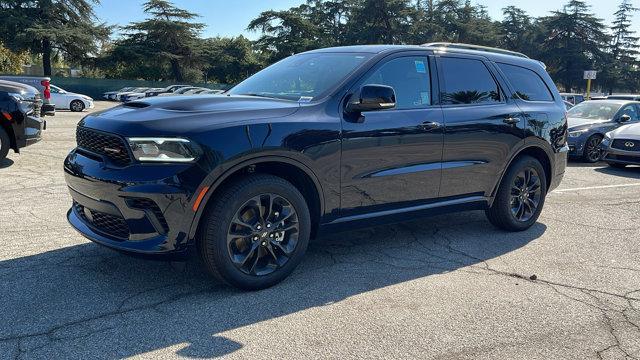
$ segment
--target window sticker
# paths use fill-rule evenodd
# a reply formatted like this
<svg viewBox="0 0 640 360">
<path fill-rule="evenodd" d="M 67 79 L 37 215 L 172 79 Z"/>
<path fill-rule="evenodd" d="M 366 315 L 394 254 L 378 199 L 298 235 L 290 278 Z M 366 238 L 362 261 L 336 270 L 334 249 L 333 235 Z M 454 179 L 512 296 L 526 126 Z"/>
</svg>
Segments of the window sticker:
<svg viewBox="0 0 640 360">
<path fill-rule="evenodd" d="M 417 74 L 418 73 L 425 73 L 426 75 L 426 66 L 424 62 L 422 61 L 417 61 L 416 59 L 415 64 Z"/>
<path fill-rule="evenodd" d="M 313 97 L 307 96 L 301 96 L 298 101 L 298 102 L 303 103 L 307 103 L 312 101 Z"/>
<path fill-rule="evenodd" d="M 421 92 L 420 94 L 421 100 L 421 104 L 424 104 L 429 105 L 430 103 L 430 96 L 429 92 Z"/>
</svg>

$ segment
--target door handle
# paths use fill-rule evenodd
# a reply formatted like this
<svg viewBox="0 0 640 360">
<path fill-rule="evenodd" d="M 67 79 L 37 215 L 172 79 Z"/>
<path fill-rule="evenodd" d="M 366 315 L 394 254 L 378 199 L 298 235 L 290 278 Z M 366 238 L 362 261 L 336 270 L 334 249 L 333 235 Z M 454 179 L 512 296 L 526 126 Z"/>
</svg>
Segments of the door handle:
<svg viewBox="0 0 640 360">
<path fill-rule="evenodd" d="M 504 119 L 503 118 L 503 122 L 507 124 L 514 125 L 520 122 L 520 118 L 514 117 L 509 116 Z"/>
<path fill-rule="evenodd" d="M 420 128 L 425 131 L 429 131 L 437 129 L 441 127 L 441 124 L 437 122 L 426 121 L 419 125 Z"/>
</svg>

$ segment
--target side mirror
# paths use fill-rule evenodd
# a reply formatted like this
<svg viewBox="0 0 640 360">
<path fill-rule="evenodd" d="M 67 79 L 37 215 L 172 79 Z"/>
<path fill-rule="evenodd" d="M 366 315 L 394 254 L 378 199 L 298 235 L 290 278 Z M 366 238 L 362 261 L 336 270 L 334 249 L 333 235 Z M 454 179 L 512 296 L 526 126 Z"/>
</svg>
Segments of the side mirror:
<svg viewBox="0 0 640 360">
<path fill-rule="evenodd" d="M 357 113 L 369 111 L 385 110 L 395 108 L 396 104 L 396 98 L 394 89 L 391 87 L 383 85 L 364 85 L 359 92 L 353 95 L 346 107 L 346 111 L 350 113 Z"/>
<path fill-rule="evenodd" d="M 619 119 L 619 122 L 624 123 L 629 122 L 631 120 L 631 116 L 627 114 L 622 115 Z"/>
</svg>

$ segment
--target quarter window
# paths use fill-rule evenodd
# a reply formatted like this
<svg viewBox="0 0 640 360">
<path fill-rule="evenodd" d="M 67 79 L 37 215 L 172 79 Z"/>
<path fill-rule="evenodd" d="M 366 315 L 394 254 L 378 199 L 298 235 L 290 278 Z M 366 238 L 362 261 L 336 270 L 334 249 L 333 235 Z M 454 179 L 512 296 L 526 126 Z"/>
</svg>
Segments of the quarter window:
<svg viewBox="0 0 640 360">
<path fill-rule="evenodd" d="M 403 57 L 390 60 L 379 68 L 364 81 L 362 85 L 376 84 L 390 86 L 395 90 L 396 96 L 396 109 L 407 109 L 422 108 L 431 105 L 430 74 L 428 61 L 427 57 Z"/>
<path fill-rule="evenodd" d="M 440 63 L 442 67 L 444 84 L 441 96 L 441 100 L 443 104 L 493 104 L 501 102 L 500 90 L 498 85 L 487 68 L 482 61 L 469 59 L 442 57 Z"/>
<path fill-rule="evenodd" d="M 501 69 L 516 92 L 516 95 L 523 100 L 530 101 L 553 101 L 553 96 L 540 76 L 533 71 L 522 67 L 499 63 L 496 65 Z M 576 99 L 573 99 L 575 104 Z"/>
</svg>

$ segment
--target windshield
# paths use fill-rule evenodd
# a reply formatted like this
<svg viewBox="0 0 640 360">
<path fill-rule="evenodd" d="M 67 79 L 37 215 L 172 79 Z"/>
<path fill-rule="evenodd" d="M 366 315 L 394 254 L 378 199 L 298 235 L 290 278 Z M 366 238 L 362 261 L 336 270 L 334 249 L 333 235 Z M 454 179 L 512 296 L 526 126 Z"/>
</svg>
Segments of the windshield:
<svg viewBox="0 0 640 360">
<path fill-rule="evenodd" d="M 621 104 L 598 102 L 593 102 L 584 102 L 575 106 L 568 111 L 568 117 L 589 119 L 598 120 L 612 120 L 614 116 L 621 106 Z"/>
<path fill-rule="evenodd" d="M 232 95 L 249 95 L 278 98 L 299 101 L 310 101 L 334 87 L 361 64 L 371 56 L 367 54 L 345 53 L 308 53 L 289 57 L 261 71 L 247 79 L 232 89 L 228 93 Z"/>
</svg>

